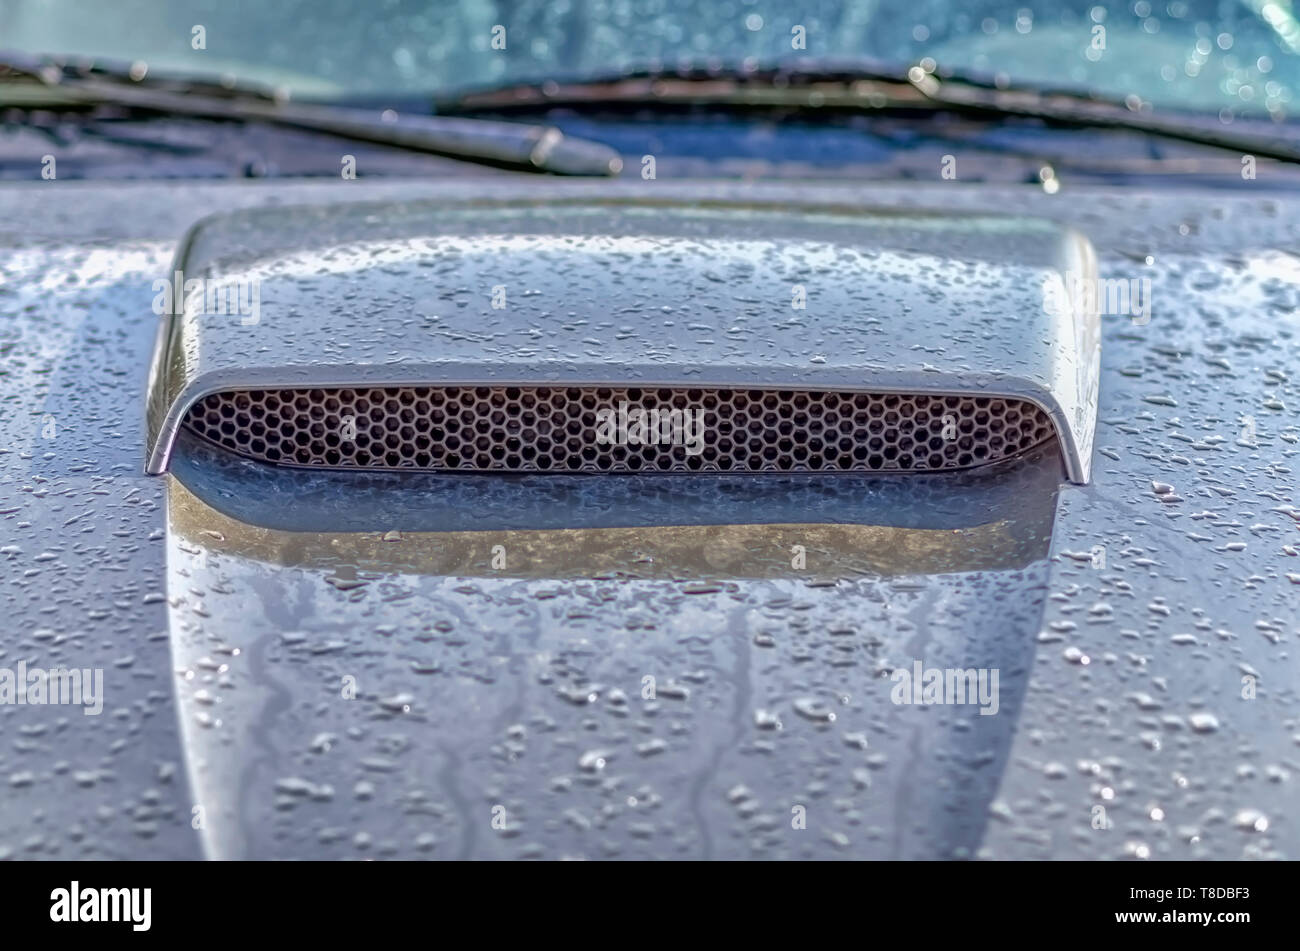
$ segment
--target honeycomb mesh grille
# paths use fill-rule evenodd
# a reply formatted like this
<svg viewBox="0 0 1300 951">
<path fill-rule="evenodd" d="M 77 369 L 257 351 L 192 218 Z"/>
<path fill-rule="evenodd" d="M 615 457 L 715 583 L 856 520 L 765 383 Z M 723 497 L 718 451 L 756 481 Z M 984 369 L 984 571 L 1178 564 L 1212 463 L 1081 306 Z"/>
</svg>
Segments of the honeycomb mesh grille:
<svg viewBox="0 0 1300 951">
<path fill-rule="evenodd" d="M 242 456 L 275 464 L 305 467 L 537 472 L 774 471 L 921 471 L 971 468 L 1015 456 L 1056 435 L 1047 414 L 1027 401 L 997 398 L 783 390 L 582 387 L 401 386 L 374 388 L 274 389 L 229 391 L 210 395 L 190 408 L 184 424 L 196 434 Z"/>
</svg>

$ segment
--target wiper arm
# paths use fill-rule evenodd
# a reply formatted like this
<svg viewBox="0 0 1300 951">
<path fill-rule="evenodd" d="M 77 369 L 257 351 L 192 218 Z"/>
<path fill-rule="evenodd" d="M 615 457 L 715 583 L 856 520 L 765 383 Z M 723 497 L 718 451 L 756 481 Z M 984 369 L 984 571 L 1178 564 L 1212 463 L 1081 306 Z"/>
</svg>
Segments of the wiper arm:
<svg viewBox="0 0 1300 951">
<path fill-rule="evenodd" d="M 902 68 L 867 60 L 813 63 L 796 60 L 757 68 L 695 67 L 632 70 L 591 79 L 520 84 L 467 92 L 435 100 L 435 111 L 441 114 L 524 111 L 566 106 L 615 106 L 694 105 L 741 109 L 783 108 L 872 112 L 951 112 L 979 119 L 1030 118 L 1074 128 L 1122 129 L 1279 160 L 1300 162 L 1300 142 L 1294 138 L 1213 127 L 1189 115 L 1155 115 L 1148 103 L 1101 98 L 1072 91 L 1017 86 L 1007 88 L 949 71 L 916 66 Z"/>
<path fill-rule="evenodd" d="M 1184 116 L 1159 115 L 1153 112 L 1150 105 L 1134 97 L 1129 102 L 1093 97 L 1074 92 L 1010 87 L 1005 89 L 962 77 L 941 79 L 915 66 L 909 72 L 909 80 L 932 101 L 953 110 L 998 117 L 1024 117 L 1079 128 L 1121 129 L 1283 161 L 1300 162 L 1300 142 L 1293 138 L 1213 127 Z"/>
<path fill-rule="evenodd" d="M 336 106 L 293 103 L 266 92 L 202 81 L 145 80 L 132 75 L 129 69 L 110 69 L 103 66 L 80 70 L 48 61 L 0 53 L 0 80 L 37 81 L 45 90 L 76 104 L 97 105 L 109 104 L 172 115 L 245 122 L 256 121 L 295 127 L 506 168 L 582 176 L 615 176 L 623 165 L 617 153 L 603 144 L 566 136 L 556 128 L 544 125 L 439 116 L 403 115 Z"/>
</svg>

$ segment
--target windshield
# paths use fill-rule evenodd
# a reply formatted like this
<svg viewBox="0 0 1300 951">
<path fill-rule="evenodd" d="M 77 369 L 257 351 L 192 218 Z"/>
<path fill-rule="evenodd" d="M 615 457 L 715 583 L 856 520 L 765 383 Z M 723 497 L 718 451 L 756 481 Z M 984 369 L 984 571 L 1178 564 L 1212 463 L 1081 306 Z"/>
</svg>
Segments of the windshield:
<svg viewBox="0 0 1300 951">
<path fill-rule="evenodd" d="M 804 0 L 796 5 L 759 0 L 413 0 L 276 0 L 0 0 L 0 48 L 142 61 L 159 72 L 223 75 L 285 87 L 300 96 L 333 98 L 382 94 L 441 93 L 479 86 L 605 75 L 611 71 L 664 64 L 719 62 L 726 65 L 865 57 L 905 65 L 929 57 L 945 68 L 1019 84 L 1075 89 L 1119 97 L 1135 96 L 1163 107 L 1285 120 L 1300 67 L 1300 28 L 1290 0 L 1139 0 L 1086 4 L 1067 0 Z"/>
</svg>

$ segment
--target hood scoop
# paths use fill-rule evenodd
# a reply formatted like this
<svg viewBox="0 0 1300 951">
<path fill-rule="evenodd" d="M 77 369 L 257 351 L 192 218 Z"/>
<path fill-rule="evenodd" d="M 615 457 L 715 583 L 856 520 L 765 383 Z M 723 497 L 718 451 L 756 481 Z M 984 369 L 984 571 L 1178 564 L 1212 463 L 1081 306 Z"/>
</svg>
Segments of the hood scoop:
<svg viewBox="0 0 1300 951">
<path fill-rule="evenodd" d="M 1098 315 L 1071 305 L 1066 285 L 1096 279 L 1095 255 L 1083 236 L 1038 219 L 862 212 L 820 206 L 576 199 L 539 202 L 411 203 L 249 211 L 207 219 L 192 229 L 178 253 L 171 280 L 154 285 L 164 309 L 150 381 L 148 472 L 164 472 L 180 431 L 261 463 L 304 467 L 537 472 L 929 471 L 972 468 L 1002 462 L 1055 439 L 1070 480 L 1087 482 L 1095 427 L 1099 350 Z"/>
</svg>

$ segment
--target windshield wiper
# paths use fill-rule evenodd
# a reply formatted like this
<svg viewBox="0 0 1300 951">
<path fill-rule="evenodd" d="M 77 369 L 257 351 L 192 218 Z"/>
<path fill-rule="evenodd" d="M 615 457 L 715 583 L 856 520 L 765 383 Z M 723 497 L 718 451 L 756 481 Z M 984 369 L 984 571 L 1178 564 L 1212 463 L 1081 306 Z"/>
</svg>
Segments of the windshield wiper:
<svg viewBox="0 0 1300 951">
<path fill-rule="evenodd" d="M 96 65 L 81 68 L 47 59 L 0 52 L 0 82 L 37 83 L 35 102 L 49 109 L 53 104 L 114 105 L 161 114 L 243 122 L 267 122 L 507 168 L 582 176 L 615 176 L 623 165 L 617 153 L 603 144 L 566 136 L 553 126 L 440 116 L 406 115 L 330 105 L 296 103 L 262 90 L 200 80 L 152 79 L 137 68 Z"/>
<path fill-rule="evenodd" d="M 594 78 L 508 85 L 469 91 L 434 99 L 435 112 L 446 115 L 498 112 L 527 112 L 553 108 L 679 106 L 699 106 L 741 110 L 780 109 L 868 112 L 954 113 L 987 121 L 1025 117 L 1064 127 L 1126 130 L 1278 160 L 1300 162 L 1300 139 L 1209 125 L 1205 119 L 1186 113 L 1157 115 L 1151 105 L 1135 96 L 1121 101 L 1068 90 L 1021 85 L 1007 86 L 927 65 L 901 68 L 868 60 L 810 62 L 797 60 L 750 68 L 719 66 L 629 70 Z"/>
</svg>

